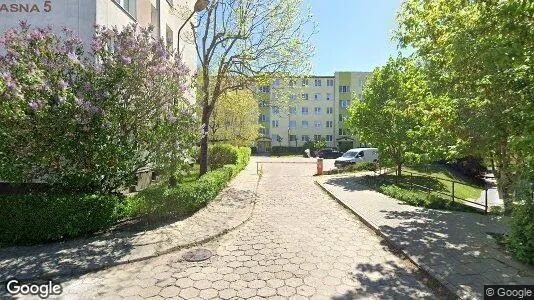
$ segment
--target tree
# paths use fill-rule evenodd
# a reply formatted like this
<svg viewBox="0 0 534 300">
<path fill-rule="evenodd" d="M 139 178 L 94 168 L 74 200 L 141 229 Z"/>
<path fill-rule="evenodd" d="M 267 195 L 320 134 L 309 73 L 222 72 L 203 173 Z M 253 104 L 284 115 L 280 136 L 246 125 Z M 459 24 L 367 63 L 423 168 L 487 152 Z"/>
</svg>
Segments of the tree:
<svg viewBox="0 0 534 300">
<path fill-rule="evenodd" d="M 533 21 L 534 5 L 532 1 L 513 0 L 509 1 L 411 0 L 404 2 L 399 16 L 398 38 L 402 47 L 410 47 L 416 50 L 415 54 L 424 61 L 426 71 L 435 83 L 434 90 L 452 99 L 457 116 L 455 132 L 458 138 L 456 148 L 458 153 L 471 154 L 478 154 L 497 160 L 497 168 L 496 175 L 500 192 L 504 200 L 506 213 L 512 209 L 513 190 L 519 179 L 521 167 L 526 165 L 531 147 L 534 109 L 534 74 L 532 67 L 534 48 Z"/>
<path fill-rule="evenodd" d="M 280 147 L 283 140 L 283 138 L 279 135 L 277 135 L 276 140 L 279 144 Z"/>
<path fill-rule="evenodd" d="M 201 121 L 204 126 L 204 132 L 200 145 L 200 174 L 207 173 L 208 140 L 210 117 L 222 95 L 230 91 L 252 88 L 270 81 L 274 78 L 289 78 L 307 73 L 309 69 L 309 58 L 314 52 L 309 40 L 314 30 L 311 21 L 311 14 L 303 15 L 302 0 L 213 0 L 198 17 L 198 23 L 191 26 L 197 54 L 201 67 L 202 84 L 199 88 L 202 113 Z"/>
<path fill-rule="evenodd" d="M 249 146 L 257 139 L 260 126 L 258 122 L 258 117 L 259 113 L 258 104 L 250 91 L 246 90 L 227 91 L 219 100 L 216 104 L 211 116 L 209 125 L 210 141 L 220 141 L 229 143 L 238 146 Z"/>
<path fill-rule="evenodd" d="M 413 61 L 405 58 L 400 57 L 396 59 L 390 58 L 386 65 L 375 69 L 366 84 L 363 92 L 364 100 L 354 99 L 349 109 L 347 124 L 349 129 L 357 134 L 362 142 L 371 144 L 379 149 L 382 161 L 391 162 L 397 166 L 397 174 L 401 175 L 402 166 L 407 160 L 418 161 L 439 155 L 445 149 L 436 142 L 431 145 L 429 141 L 437 141 L 444 142 L 443 138 L 437 139 L 436 136 L 444 136 L 442 128 L 447 126 L 438 123 L 442 118 L 435 113 L 440 112 L 439 105 L 440 101 L 433 98 L 428 90 L 425 78 Z M 435 149 L 430 152 L 425 149 Z"/>
</svg>

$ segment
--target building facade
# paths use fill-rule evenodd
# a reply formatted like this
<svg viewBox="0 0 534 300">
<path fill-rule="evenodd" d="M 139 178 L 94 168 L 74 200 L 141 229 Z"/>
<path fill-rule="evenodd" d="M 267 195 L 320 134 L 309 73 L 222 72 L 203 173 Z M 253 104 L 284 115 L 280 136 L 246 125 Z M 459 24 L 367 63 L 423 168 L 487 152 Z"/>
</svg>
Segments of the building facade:
<svg viewBox="0 0 534 300">
<path fill-rule="evenodd" d="M 354 96 L 361 100 L 363 87 L 370 72 L 337 72 L 332 76 L 315 76 L 295 81 L 299 85 L 298 94 L 293 91 L 293 87 L 287 87 L 287 93 L 281 93 L 289 98 L 286 102 L 287 110 L 273 105 L 276 101 L 271 101 L 275 95 L 273 91 L 273 85 L 283 90 L 284 86 L 278 87 L 275 80 L 271 86 L 260 86 L 258 92 L 260 111 L 259 121 L 262 126 L 260 137 L 256 143 L 258 151 L 268 151 L 270 147 L 275 146 L 298 147 L 309 141 L 324 139 L 329 147 L 335 147 L 342 150 L 360 146 L 358 138 L 349 133 L 345 124 L 347 116 L 347 110 Z"/>
<path fill-rule="evenodd" d="M 162 37 L 170 48 L 176 49 L 178 37 L 178 30 L 185 21 L 185 17 L 178 16 L 172 11 L 179 1 L 180 8 L 185 7 L 192 11 L 196 0 L 66 0 L 18 0 L 5 2 L 0 0 L 0 37 L 7 29 L 18 27 L 21 20 L 26 20 L 33 28 L 51 26 L 56 33 L 65 27 L 71 29 L 88 45 L 93 37 L 95 24 L 111 27 L 116 26 L 120 28 L 132 23 L 145 27 L 152 25 L 154 29 L 154 35 Z M 183 59 L 190 70 L 196 70 L 196 54 L 194 45 L 186 42 L 183 37 L 191 34 L 189 26 L 185 26 L 180 34 L 181 38 L 180 45 Z M 189 97 L 194 100 L 194 90 Z"/>
</svg>

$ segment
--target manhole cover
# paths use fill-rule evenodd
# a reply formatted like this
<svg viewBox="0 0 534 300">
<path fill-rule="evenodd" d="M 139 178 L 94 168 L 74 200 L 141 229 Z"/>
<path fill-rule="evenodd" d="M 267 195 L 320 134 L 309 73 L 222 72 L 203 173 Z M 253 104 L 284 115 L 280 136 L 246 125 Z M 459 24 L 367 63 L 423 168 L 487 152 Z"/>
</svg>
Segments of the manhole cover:
<svg viewBox="0 0 534 300">
<path fill-rule="evenodd" d="M 193 262 L 203 261 L 208 259 L 212 256 L 212 252 L 206 249 L 197 249 L 189 251 L 183 255 L 183 257 L 186 261 Z"/>
</svg>

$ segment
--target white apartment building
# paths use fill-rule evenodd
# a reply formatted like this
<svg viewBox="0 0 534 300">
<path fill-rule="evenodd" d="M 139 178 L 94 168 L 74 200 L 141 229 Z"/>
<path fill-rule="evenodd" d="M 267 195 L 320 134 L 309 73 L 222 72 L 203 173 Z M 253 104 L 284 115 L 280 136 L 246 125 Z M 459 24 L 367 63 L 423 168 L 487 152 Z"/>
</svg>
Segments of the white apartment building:
<svg viewBox="0 0 534 300">
<path fill-rule="evenodd" d="M 0 36 L 8 29 L 18 27 L 21 20 L 25 20 L 33 27 L 45 27 L 50 25 L 54 30 L 59 32 L 64 26 L 71 29 L 88 45 L 94 33 L 94 24 L 121 27 L 134 22 L 145 27 L 153 24 L 156 36 L 161 36 L 171 47 L 176 48 L 178 36 L 178 30 L 186 19 L 177 15 L 171 11 L 175 5 L 189 8 L 192 12 L 196 0 L 66 0 L 16 0 L 4 4 L 5 1 L 0 1 Z M 183 59 L 190 70 L 196 70 L 196 54 L 194 45 L 185 42 L 183 37 L 190 34 L 189 26 L 185 26 L 180 35 L 182 37 L 180 44 Z M 190 97 L 194 98 L 194 92 Z"/>
<path fill-rule="evenodd" d="M 289 105 L 288 110 L 281 110 L 276 107 L 271 107 L 266 100 L 272 97 L 272 88 L 268 86 L 260 87 L 260 92 L 264 96 L 260 104 L 260 114 L 259 121 L 262 126 L 261 136 L 256 143 L 259 151 L 266 151 L 273 146 L 299 147 L 309 140 L 325 139 L 329 147 L 336 147 L 342 150 L 360 146 L 358 138 L 349 133 L 344 123 L 347 115 L 347 109 L 355 97 L 361 100 L 364 83 L 370 72 L 336 72 L 334 76 L 316 76 L 297 80 L 299 87 L 298 95 L 291 93 L 292 88 L 287 86 L 289 97 Z"/>
</svg>

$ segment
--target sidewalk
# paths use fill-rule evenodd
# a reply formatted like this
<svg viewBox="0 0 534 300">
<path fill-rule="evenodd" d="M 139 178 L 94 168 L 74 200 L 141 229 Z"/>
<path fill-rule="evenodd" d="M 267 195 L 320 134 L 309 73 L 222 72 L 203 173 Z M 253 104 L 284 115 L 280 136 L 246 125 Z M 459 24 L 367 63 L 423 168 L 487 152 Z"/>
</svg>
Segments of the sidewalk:
<svg viewBox="0 0 534 300">
<path fill-rule="evenodd" d="M 440 281 L 455 294 L 462 298 L 483 298 L 483 285 L 488 284 L 534 284 L 534 268 L 515 261 L 503 251 L 487 233 L 506 233 L 507 227 L 503 218 L 471 213 L 444 211 L 410 206 L 358 184 L 358 177 L 350 174 L 341 176 L 322 176 L 316 182 L 343 205 L 351 210 L 373 229 L 383 236 L 396 248 L 400 250 L 421 268 Z"/>
<path fill-rule="evenodd" d="M 168 252 L 202 243 L 217 237 L 231 230 L 244 223 L 251 216 L 256 197 L 256 191 L 258 179 L 256 172 L 256 164 L 251 161 L 245 170 L 238 174 L 222 192 L 207 206 L 188 218 L 150 230 L 139 232 L 112 231 L 100 236 L 70 240 L 65 242 L 25 247 L 13 247 L 0 249 L 0 283 L 12 278 L 20 280 L 40 280 L 56 278 L 62 276 L 72 276 L 106 268 L 112 266 L 152 258 Z"/>
</svg>

